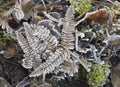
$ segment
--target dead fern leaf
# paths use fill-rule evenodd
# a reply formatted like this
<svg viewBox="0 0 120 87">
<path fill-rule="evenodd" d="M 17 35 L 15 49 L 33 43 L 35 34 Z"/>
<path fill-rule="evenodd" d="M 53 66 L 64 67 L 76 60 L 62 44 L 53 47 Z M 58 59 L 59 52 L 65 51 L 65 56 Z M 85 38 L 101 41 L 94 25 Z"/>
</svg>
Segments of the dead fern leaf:
<svg viewBox="0 0 120 87">
<path fill-rule="evenodd" d="M 49 18 L 51 19 L 49 20 L 44 20 L 40 21 L 36 24 L 30 24 L 26 22 L 23 22 L 23 29 L 25 30 L 23 33 L 19 32 L 19 29 L 16 33 L 18 41 L 26 56 L 25 60 L 24 58 L 23 60 L 23 64 L 22 64 L 25 68 L 29 68 L 33 67 L 35 70 L 28 76 L 32 77 L 36 77 L 42 75 L 43 75 L 43 81 L 44 79 L 46 74 L 53 73 L 57 72 L 57 73 L 61 72 L 70 76 L 73 76 L 74 73 L 77 72 L 78 68 L 77 62 L 81 63 L 85 68 L 85 69 L 89 69 L 89 65 L 85 62 L 79 59 L 79 57 L 72 56 L 72 52 L 70 50 L 72 49 L 73 51 L 75 44 L 75 28 L 74 23 L 75 25 L 74 18 L 74 9 L 71 7 L 69 7 L 66 13 L 65 18 L 59 19 L 53 17 L 45 12 L 43 13 Z M 54 33 L 59 33 L 53 28 L 56 27 L 52 24 L 52 21 L 58 22 L 56 23 L 63 25 L 63 27 L 60 35 L 61 35 L 60 41 L 59 41 Z M 65 75 L 64 77 L 66 77 Z M 18 19 L 19 21 L 19 18 Z"/>
<path fill-rule="evenodd" d="M 33 55 L 34 53 L 32 49 L 29 45 L 28 42 L 22 34 L 16 31 L 16 36 L 18 41 L 26 56 L 25 60 L 24 58 L 23 60 L 23 64 L 22 65 L 26 68 L 32 68 L 33 64 L 32 59 L 35 57 Z"/>
<path fill-rule="evenodd" d="M 73 18 L 74 20 L 74 9 L 71 7 L 69 7 L 65 15 L 65 18 L 63 18 L 57 19 L 53 17 L 45 12 L 44 11 L 45 16 L 49 18 L 49 19 L 58 23 L 58 26 L 63 25 L 63 28 L 61 34 L 61 42 L 60 43 L 65 46 L 69 49 L 74 49 L 75 38 L 74 33 L 75 35 L 75 30 L 74 23 L 75 25 Z"/>
<path fill-rule="evenodd" d="M 57 38 L 50 33 L 50 30 L 49 30 L 43 26 L 39 25 L 39 23 L 36 25 L 32 25 L 31 23 L 31 25 L 26 22 L 23 23 L 23 28 L 25 31 L 25 37 L 18 31 L 20 30 L 16 31 L 16 35 L 19 43 L 25 54 L 25 59 L 23 59 L 23 63 L 22 65 L 26 68 L 32 68 L 33 65 L 34 68 L 41 64 L 41 54 L 47 49 L 54 49 L 54 47 L 56 47 L 58 43 Z"/>
<path fill-rule="evenodd" d="M 49 56 L 45 63 L 42 64 L 32 72 L 29 76 L 32 77 L 36 77 L 41 75 L 42 74 L 48 74 L 52 72 L 53 72 L 53 71 L 57 66 L 58 68 L 60 64 L 65 60 L 69 58 L 70 58 L 70 54 L 62 47 L 57 47 L 53 53 L 51 53 L 51 56 Z"/>
<path fill-rule="evenodd" d="M 61 44 L 65 45 L 68 49 L 74 49 L 75 41 L 75 35 L 74 37 L 75 33 L 74 20 L 73 21 L 74 17 L 74 9 L 71 7 L 69 7 L 66 13 L 65 18 L 65 22 L 63 22 L 63 28 L 61 34 Z"/>
</svg>

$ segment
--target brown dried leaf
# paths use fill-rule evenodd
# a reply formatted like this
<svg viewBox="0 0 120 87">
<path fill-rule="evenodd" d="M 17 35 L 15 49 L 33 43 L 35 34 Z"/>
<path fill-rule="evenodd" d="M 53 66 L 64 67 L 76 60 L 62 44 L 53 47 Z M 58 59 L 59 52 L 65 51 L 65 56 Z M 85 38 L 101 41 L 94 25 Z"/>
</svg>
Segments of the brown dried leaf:
<svg viewBox="0 0 120 87">
<path fill-rule="evenodd" d="M 107 22 L 109 19 L 110 14 L 108 10 L 105 8 L 101 9 L 100 9 L 96 11 L 86 13 L 85 17 L 80 20 L 76 23 L 76 26 L 83 21 L 87 19 L 89 20 L 93 20 L 101 24 L 102 25 L 107 24 Z M 112 11 L 113 22 L 116 23 L 117 23 L 117 21 L 116 17 Z"/>
</svg>

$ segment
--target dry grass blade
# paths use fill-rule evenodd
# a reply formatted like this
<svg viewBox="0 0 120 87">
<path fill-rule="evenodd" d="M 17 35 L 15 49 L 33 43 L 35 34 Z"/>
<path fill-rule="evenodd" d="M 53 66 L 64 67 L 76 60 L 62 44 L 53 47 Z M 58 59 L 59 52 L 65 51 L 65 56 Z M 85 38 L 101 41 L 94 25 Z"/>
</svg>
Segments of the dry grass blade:
<svg viewBox="0 0 120 87">
<path fill-rule="evenodd" d="M 56 68 L 54 67 L 59 67 L 60 64 L 64 62 L 63 61 L 69 58 L 69 53 L 67 53 L 67 52 L 64 48 L 60 47 L 58 48 L 56 48 L 54 53 L 51 53 L 51 56 L 49 56 L 45 63 L 43 63 L 32 72 L 29 76 L 32 77 L 36 77 L 41 75 L 42 74 L 48 74 L 52 72 L 54 72 L 52 71 Z"/>
</svg>

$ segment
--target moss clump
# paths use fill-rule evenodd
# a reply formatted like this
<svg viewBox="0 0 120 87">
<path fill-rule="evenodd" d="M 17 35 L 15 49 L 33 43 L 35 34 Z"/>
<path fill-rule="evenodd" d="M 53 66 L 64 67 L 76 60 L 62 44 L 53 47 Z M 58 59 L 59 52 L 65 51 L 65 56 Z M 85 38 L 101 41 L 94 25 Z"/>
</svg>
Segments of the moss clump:
<svg viewBox="0 0 120 87">
<path fill-rule="evenodd" d="M 92 8 L 91 1 L 89 0 L 70 0 L 71 6 L 74 7 L 75 11 L 80 14 L 82 14 L 88 11 L 89 9 L 90 11 L 91 6 Z"/>
<path fill-rule="evenodd" d="M 91 68 L 91 70 L 88 74 L 87 76 L 88 80 L 88 84 L 92 87 L 101 87 L 103 85 L 109 74 L 108 75 L 109 71 L 109 65 L 106 64 L 102 65 L 98 64 L 93 64 Z"/>
</svg>

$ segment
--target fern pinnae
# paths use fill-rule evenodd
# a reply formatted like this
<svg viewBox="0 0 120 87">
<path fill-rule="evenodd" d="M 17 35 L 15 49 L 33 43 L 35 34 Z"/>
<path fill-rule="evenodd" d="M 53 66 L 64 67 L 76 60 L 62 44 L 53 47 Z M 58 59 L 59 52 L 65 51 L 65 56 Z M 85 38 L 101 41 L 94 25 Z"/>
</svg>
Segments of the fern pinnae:
<svg viewBox="0 0 120 87">
<path fill-rule="evenodd" d="M 57 38 L 50 33 L 50 30 L 49 30 L 43 26 L 39 25 L 36 25 L 37 27 L 33 34 L 34 38 L 35 38 L 39 41 L 33 44 L 35 47 L 33 48 L 40 50 L 41 49 L 40 53 L 42 53 L 45 49 L 50 48 L 55 48 L 53 47 L 57 46 L 58 43 Z M 35 44 L 37 45 L 34 45 Z"/>
<path fill-rule="evenodd" d="M 67 56 L 69 59 L 69 55 L 65 52 L 68 52 L 63 49 L 63 48 L 59 47 L 61 48 L 56 48 L 55 52 L 53 53 L 54 54 L 49 57 L 48 56 L 48 60 L 46 60 L 46 62 L 42 64 L 32 72 L 29 76 L 31 77 L 35 77 L 40 75 L 43 74 L 44 71 L 48 71 L 45 73 L 50 73 L 56 68 L 54 67 L 58 67 L 65 59 L 66 61 Z M 61 56 L 62 55 L 64 56 Z"/>
<path fill-rule="evenodd" d="M 31 44 L 29 45 L 33 44 L 34 41 L 33 34 L 32 35 L 33 31 L 31 25 L 26 22 L 23 23 L 26 36 L 27 39 L 29 44 Z"/>
<path fill-rule="evenodd" d="M 33 64 L 32 60 L 34 56 L 33 55 L 34 53 L 31 47 L 30 47 L 28 42 L 25 38 L 20 32 L 16 31 L 16 36 L 18 41 L 26 56 L 25 60 L 24 58 L 23 60 L 23 64 L 22 62 L 23 67 L 28 68 L 32 68 Z"/>
<path fill-rule="evenodd" d="M 32 53 L 32 48 L 30 47 L 28 42 L 22 34 L 16 31 L 16 36 L 19 43 L 21 47 L 26 54 L 32 54 L 31 51 Z"/>
<path fill-rule="evenodd" d="M 65 19 L 65 24 L 63 24 L 63 28 L 61 34 L 61 44 L 65 45 L 65 46 L 69 48 L 67 49 L 74 49 L 75 35 L 74 36 L 75 31 L 75 27 L 73 26 L 74 24 L 74 19 L 73 21 L 74 17 L 74 11 L 72 7 L 69 7 L 65 16 L 66 16 Z M 68 38 L 69 36 L 69 40 Z"/>
<path fill-rule="evenodd" d="M 55 29 L 55 25 L 53 24 L 51 20 L 44 20 L 46 19 L 39 21 L 37 25 L 39 25 L 43 26 L 49 30 L 51 30 L 49 31 L 53 34 L 51 35 L 57 36 L 61 36 L 60 31 L 59 33 L 57 29 Z"/>
<path fill-rule="evenodd" d="M 69 7 L 65 15 L 65 19 L 68 23 L 69 21 L 69 24 L 74 25 L 74 13 L 75 15 L 74 8 L 73 7 Z"/>
<path fill-rule="evenodd" d="M 73 19 L 74 19 L 74 9 L 71 7 L 69 7 L 65 15 L 65 18 L 63 18 L 57 19 L 53 17 L 45 12 L 43 12 L 45 15 L 47 17 L 51 20 L 57 22 L 59 26 L 60 25 L 63 25 L 63 28 L 61 34 L 61 42 L 60 43 L 64 45 L 69 49 L 74 49 L 74 47 L 75 43 L 74 45 L 75 39 L 75 34 L 74 36 L 75 30 L 75 26 L 74 25 L 75 23 Z M 69 36 L 70 39 L 68 39 Z"/>
</svg>

